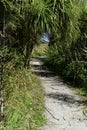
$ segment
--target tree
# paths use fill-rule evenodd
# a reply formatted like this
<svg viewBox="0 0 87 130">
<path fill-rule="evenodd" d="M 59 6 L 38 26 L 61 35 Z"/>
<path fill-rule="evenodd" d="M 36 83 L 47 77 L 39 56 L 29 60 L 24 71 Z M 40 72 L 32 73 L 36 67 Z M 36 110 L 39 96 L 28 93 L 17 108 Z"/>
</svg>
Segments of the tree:
<svg viewBox="0 0 87 130">
<path fill-rule="evenodd" d="M 59 73 L 59 70 L 61 74 L 70 80 L 71 80 L 79 85 L 83 85 L 85 86 L 87 82 L 86 78 L 87 68 L 87 33 L 86 29 L 87 25 L 87 21 L 86 17 L 87 13 L 86 9 L 82 1 L 78 0 L 79 1 L 69 0 L 61 0 L 58 7 L 58 1 L 56 0 L 55 7 L 57 7 L 58 14 L 58 23 L 59 27 L 54 31 L 52 33 L 50 41 L 50 47 L 48 55 L 48 64 L 52 66 L 57 70 L 57 68 Z M 57 6 L 56 5 L 57 2 Z"/>
<path fill-rule="evenodd" d="M 0 15 L 1 13 L 1 17 L 0 20 L 1 18 L 0 27 L 0 32 L 1 30 L 0 35 L 0 44 L 1 48 L 0 48 L 2 51 L 2 53 L 0 53 L 0 64 L 1 62 L 0 67 L 0 120 L 1 120 L 3 116 L 3 110 L 4 112 L 3 108 L 4 110 L 3 100 L 3 96 L 4 82 L 4 68 L 5 70 L 4 65 L 4 50 L 3 49 L 5 45 L 5 4 L 7 4 L 1 1 L 0 4 L 1 10 Z"/>
<path fill-rule="evenodd" d="M 53 11 L 53 9 L 51 5 L 51 1 L 46 0 L 48 1 L 42 0 L 43 1 L 39 0 L 32 0 L 34 1 L 30 1 L 26 8 L 25 13 L 25 20 L 27 32 L 28 36 L 26 45 L 26 57 L 25 66 L 28 66 L 29 65 L 30 57 L 34 44 L 38 43 L 37 42 L 38 36 L 40 36 L 42 32 L 51 32 L 51 31 L 55 26 L 55 17 L 56 17 Z"/>
</svg>

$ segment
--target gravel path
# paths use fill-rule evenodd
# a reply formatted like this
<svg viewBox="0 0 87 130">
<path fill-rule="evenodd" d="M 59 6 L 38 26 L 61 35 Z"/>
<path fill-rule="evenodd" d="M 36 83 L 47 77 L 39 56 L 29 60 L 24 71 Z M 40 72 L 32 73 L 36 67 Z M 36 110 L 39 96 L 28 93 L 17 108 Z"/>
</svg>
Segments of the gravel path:
<svg viewBox="0 0 87 130">
<path fill-rule="evenodd" d="M 44 57 L 39 57 L 38 59 L 34 59 L 31 63 L 33 65 L 33 69 L 32 71 L 38 75 L 44 88 L 45 94 L 45 106 L 46 110 L 45 115 L 48 120 L 47 124 L 44 126 L 43 130 L 87 130 L 87 117 L 86 115 L 87 111 L 85 103 L 81 98 L 71 87 L 66 84 L 57 76 L 56 76 L 50 72 L 45 69 L 45 67 L 41 67 L 41 62 L 43 58 Z"/>
</svg>

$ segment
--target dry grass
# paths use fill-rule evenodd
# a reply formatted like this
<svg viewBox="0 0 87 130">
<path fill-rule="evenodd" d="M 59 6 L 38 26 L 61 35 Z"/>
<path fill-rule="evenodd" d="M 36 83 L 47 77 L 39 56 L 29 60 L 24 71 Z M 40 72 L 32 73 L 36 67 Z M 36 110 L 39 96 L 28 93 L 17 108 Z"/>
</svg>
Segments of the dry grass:
<svg viewBox="0 0 87 130">
<path fill-rule="evenodd" d="M 12 75 L 8 77 L 8 79 L 7 84 L 5 90 L 5 113 L 6 119 L 5 126 L 5 130 L 39 130 L 40 126 L 42 126 L 45 120 L 43 116 L 42 117 L 44 109 L 43 104 L 44 103 L 43 101 L 44 95 L 43 90 L 41 86 L 40 82 L 37 78 L 37 77 L 33 75 L 30 71 L 26 69 L 21 69 L 23 70 L 14 71 L 10 74 Z"/>
</svg>

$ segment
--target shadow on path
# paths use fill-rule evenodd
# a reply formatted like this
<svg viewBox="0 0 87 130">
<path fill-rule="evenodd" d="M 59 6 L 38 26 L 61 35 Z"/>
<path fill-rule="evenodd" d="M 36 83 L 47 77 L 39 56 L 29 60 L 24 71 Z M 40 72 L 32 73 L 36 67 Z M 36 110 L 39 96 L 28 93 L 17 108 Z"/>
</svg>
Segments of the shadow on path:
<svg viewBox="0 0 87 130">
<path fill-rule="evenodd" d="M 51 94 L 47 94 L 47 96 L 52 98 L 63 102 L 67 104 L 72 104 L 73 105 L 74 104 L 79 106 L 82 105 L 87 105 L 87 100 L 85 101 L 78 100 L 74 98 L 75 97 L 67 94 L 57 93 L 49 93 Z"/>
<path fill-rule="evenodd" d="M 76 97 L 68 94 L 63 93 L 59 93 L 58 90 L 55 94 L 54 91 L 52 94 L 52 92 L 48 94 L 46 94 L 46 96 L 51 98 L 64 102 L 62 103 L 70 104 L 74 105 L 74 104 L 79 106 L 82 105 L 87 105 L 87 100 L 84 101 L 79 99 L 75 98 Z M 33 64 L 31 64 L 32 68 L 33 68 L 32 72 L 38 76 L 43 77 L 45 77 L 46 79 L 46 77 L 50 79 L 51 77 L 55 77 L 55 74 L 53 72 L 49 71 L 48 71 L 47 67 L 40 63 L 44 62 L 43 61 L 45 57 L 37 57 L 39 58 L 35 58 L 33 62 Z M 59 88 L 65 85 L 67 83 L 64 83 L 61 79 L 57 79 L 51 82 L 52 87 L 56 86 L 55 85 L 59 87 Z M 69 88 L 71 87 L 67 85 L 67 88 Z M 61 81 L 58 81 L 59 80 Z"/>
<path fill-rule="evenodd" d="M 38 76 L 45 77 L 49 77 L 47 78 L 54 77 L 54 75 L 50 72 L 45 71 L 43 70 L 39 70 L 41 71 L 35 70 L 37 71 L 31 71 Z"/>
<path fill-rule="evenodd" d="M 38 76 L 45 77 L 50 77 L 48 78 L 53 77 L 56 76 L 52 73 L 54 72 L 48 71 L 47 67 L 43 65 L 43 60 L 46 58 L 43 56 L 44 57 L 40 56 L 42 57 L 35 58 L 33 62 L 32 61 L 31 65 L 33 69 L 32 72 Z"/>
<path fill-rule="evenodd" d="M 43 64 L 44 57 L 38 57 L 40 58 L 36 58 L 31 61 L 32 71 L 35 74 L 39 77 L 44 88 L 45 94 L 45 108 L 46 110 L 45 115 L 48 121 L 46 125 L 41 129 L 46 130 L 87 130 L 87 125 L 85 123 L 87 120 L 87 110 L 85 109 L 87 104 L 87 100 L 85 101 L 82 99 L 81 99 L 79 95 L 75 93 L 74 92 L 70 86 L 71 85 L 68 85 L 61 79 L 52 72 L 50 71 L 48 71 L 47 66 L 46 68 Z"/>
</svg>

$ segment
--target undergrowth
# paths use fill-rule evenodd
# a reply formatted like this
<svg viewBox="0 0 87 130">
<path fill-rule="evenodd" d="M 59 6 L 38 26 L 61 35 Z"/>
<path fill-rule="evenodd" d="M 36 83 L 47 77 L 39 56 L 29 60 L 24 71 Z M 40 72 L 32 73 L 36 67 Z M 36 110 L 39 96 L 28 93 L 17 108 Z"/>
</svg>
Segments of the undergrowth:
<svg viewBox="0 0 87 130">
<path fill-rule="evenodd" d="M 28 69 L 21 69 L 19 70 L 14 70 L 11 72 L 11 76 L 7 76 L 7 81 L 5 89 L 5 120 L 4 129 L 7 130 L 39 130 L 42 125 L 44 124 L 45 120 L 45 118 L 43 116 L 44 107 L 43 106 L 43 99 L 44 97 L 43 90 L 39 81 L 36 76 L 31 73 Z"/>
<path fill-rule="evenodd" d="M 68 59 L 69 57 L 66 52 L 65 55 L 63 51 L 60 56 L 60 50 L 54 46 L 53 46 L 49 48 L 48 51 L 47 56 L 44 62 L 44 63 L 50 70 L 55 71 L 53 72 L 60 76 L 65 80 L 63 81 L 69 82 L 72 86 L 73 87 L 80 93 L 78 94 L 84 95 L 82 96 L 87 96 L 87 63 L 83 58 L 83 61 L 78 60 L 74 60 L 72 61 Z"/>
<path fill-rule="evenodd" d="M 35 46 L 34 50 L 33 48 L 32 57 L 34 57 L 46 55 L 48 47 L 48 44 L 43 44 L 42 42 L 42 44 Z"/>
</svg>

